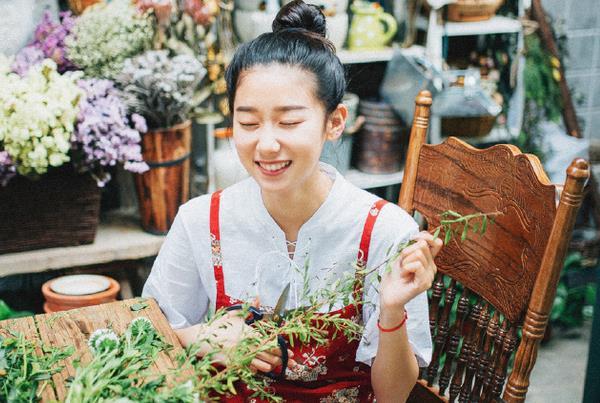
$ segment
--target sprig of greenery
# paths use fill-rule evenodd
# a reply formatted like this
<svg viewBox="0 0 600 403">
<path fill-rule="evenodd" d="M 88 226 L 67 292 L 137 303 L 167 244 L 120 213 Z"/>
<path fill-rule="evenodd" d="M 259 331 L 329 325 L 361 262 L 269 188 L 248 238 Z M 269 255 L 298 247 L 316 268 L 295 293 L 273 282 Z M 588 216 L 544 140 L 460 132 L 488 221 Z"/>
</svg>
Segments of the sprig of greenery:
<svg viewBox="0 0 600 403">
<path fill-rule="evenodd" d="M 60 361 L 73 354 L 75 348 L 51 348 L 42 346 L 43 355 L 38 355 L 33 341 L 26 339 L 22 333 L 14 331 L 9 331 L 10 337 L 0 336 L 0 402 L 34 402 L 38 401 L 45 387 L 52 382 L 52 375 L 61 371 L 63 367 L 59 365 Z"/>
<path fill-rule="evenodd" d="M 452 210 L 446 210 L 440 214 L 440 225 L 431 230 L 434 239 L 438 239 L 443 234 L 444 245 L 447 245 L 453 238 L 460 237 L 461 242 L 467 240 L 469 232 L 473 232 L 482 236 L 486 231 L 490 224 L 494 224 L 496 217 L 502 214 L 501 212 L 481 213 L 475 213 L 464 216 Z M 365 277 L 377 272 L 377 281 L 382 281 L 378 271 L 385 266 L 387 270 L 391 270 L 391 264 L 401 255 L 402 251 L 417 242 L 413 240 L 408 241 L 400 244 L 395 248 L 391 247 L 388 251 L 388 257 L 378 265 L 370 269 L 363 269 L 362 273 Z"/>
</svg>

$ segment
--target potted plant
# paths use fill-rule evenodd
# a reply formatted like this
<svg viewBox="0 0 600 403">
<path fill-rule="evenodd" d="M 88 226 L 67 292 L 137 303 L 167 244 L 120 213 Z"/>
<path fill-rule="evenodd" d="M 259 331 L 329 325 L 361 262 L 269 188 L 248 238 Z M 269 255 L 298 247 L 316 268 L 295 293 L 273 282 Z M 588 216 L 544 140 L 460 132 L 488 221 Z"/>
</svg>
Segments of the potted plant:
<svg viewBox="0 0 600 403">
<path fill-rule="evenodd" d="M 135 179 L 139 203 L 142 226 L 147 232 L 163 234 L 168 231 L 180 204 L 189 199 L 191 141 L 191 120 L 208 114 L 203 104 L 215 90 L 207 72 L 209 48 L 214 45 L 206 34 L 217 13 L 216 2 L 185 0 L 177 5 L 169 1 L 157 0 L 153 1 L 143 0 L 136 3 L 137 8 L 152 20 L 155 32 L 152 49 L 124 61 L 123 67 L 116 80 L 121 90 L 122 97 L 131 111 L 144 117 L 149 128 L 142 141 L 144 159 L 151 169 L 142 175 L 137 175 Z"/>
<path fill-rule="evenodd" d="M 118 79 L 124 99 L 131 110 L 145 117 L 149 128 L 142 141 L 144 159 L 150 167 L 149 171 L 135 177 L 143 229 L 153 233 L 166 233 L 172 223 L 179 206 L 189 198 L 189 183 L 191 144 L 191 111 L 195 105 L 194 98 L 195 93 L 207 71 L 197 59 L 189 55 L 170 56 L 167 50 L 159 50 L 147 52 L 135 58 L 127 60 Z"/>
<path fill-rule="evenodd" d="M 17 64 L 3 57 L 0 61 L 0 114 L 5 118 L 0 121 L 0 206 L 0 254 L 47 247 L 67 246 L 93 242 L 98 222 L 100 194 L 99 188 L 109 179 L 106 168 L 122 162 L 130 171 L 141 172 L 147 169 L 141 158 L 140 145 L 140 130 L 144 130 L 145 122 L 141 116 L 129 117 L 125 106 L 117 95 L 113 83 L 104 80 L 82 79 L 82 72 L 68 72 L 60 74 L 56 63 L 50 59 L 45 59 L 26 68 L 19 63 L 20 75 L 12 70 Z"/>
</svg>

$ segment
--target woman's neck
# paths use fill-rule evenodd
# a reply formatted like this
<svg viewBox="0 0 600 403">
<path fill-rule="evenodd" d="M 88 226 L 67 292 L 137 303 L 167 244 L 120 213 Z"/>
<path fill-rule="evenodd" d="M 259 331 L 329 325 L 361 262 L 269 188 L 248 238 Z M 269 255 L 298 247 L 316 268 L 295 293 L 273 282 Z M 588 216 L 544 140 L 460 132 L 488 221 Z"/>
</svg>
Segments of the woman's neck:
<svg viewBox="0 0 600 403">
<path fill-rule="evenodd" d="M 296 189 L 292 192 L 284 193 L 262 193 L 263 202 L 268 212 L 284 232 L 287 240 L 291 241 L 295 241 L 299 230 L 304 223 L 308 221 L 325 201 L 333 184 L 332 180 L 323 172 L 319 168 L 313 177 L 307 179 L 304 186 Z"/>
</svg>

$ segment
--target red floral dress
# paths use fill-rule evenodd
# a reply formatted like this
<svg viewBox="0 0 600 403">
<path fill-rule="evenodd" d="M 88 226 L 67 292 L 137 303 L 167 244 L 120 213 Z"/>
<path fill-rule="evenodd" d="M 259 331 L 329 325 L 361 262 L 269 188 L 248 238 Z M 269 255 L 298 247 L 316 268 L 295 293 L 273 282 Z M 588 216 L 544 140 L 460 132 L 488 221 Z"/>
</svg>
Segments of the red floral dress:
<svg viewBox="0 0 600 403">
<path fill-rule="evenodd" d="M 295 348 L 290 347 L 294 354 L 294 360 L 299 364 L 294 370 L 288 369 L 284 380 L 274 381 L 270 385 L 275 393 L 287 402 L 337 402 L 373 402 L 373 396 L 369 366 L 355 361 L 359 340 L 350 341 L 339 331 L 334 338 L 335 329 L 331 328 L 329 332 L 329 342 L 325 345 L 319 346 L 294 344 Z M 210 223 L 212 260 L 217 289 L 216 296 L 216 310 L 241 302 L 229 297 L 225 289 L 220 242 L 220 225 L 219 221 L 220 191 L 212 195 L 210 209 Z M 372 231 L 380 210 L 388 202 L 379 199 L 371 207 L 365 221 L 358 252 L 358 264 L 364 268 L 367 262 Z M 251 397 L 254 392 L 239 384 L 236 395 L 225 396 L 222 400 L 228 402 L 261 402 L 261 400 Z M 362 304 L 345 306 L 339 310 L 322 315 L 338 314 L 342 317 L 358 322 L 361 320 Z M 362 278 L 357 275 L 354 286 L 356 292 L 362 289 Z"/>
</svg>

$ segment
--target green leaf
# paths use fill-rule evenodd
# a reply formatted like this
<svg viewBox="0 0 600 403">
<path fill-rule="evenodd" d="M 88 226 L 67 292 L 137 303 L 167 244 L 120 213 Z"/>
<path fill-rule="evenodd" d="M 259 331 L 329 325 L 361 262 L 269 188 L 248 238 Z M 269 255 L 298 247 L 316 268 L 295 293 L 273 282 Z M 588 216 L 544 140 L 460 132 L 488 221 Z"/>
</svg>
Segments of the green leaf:
<svg viewBox="0 0 600 403">
<path fill-rule="evenodd" d="M 434 231 L 433 238 L 434 240 L 438 239 L 441 229 L 441 227 L 438 227 L 435 232 Z"/>
<path fill-rule="evenodd" d="M 467 238 L 469 226 L 468 223 L 469 222 L 465 223 L 462 232 L 461 237 L 461 241 L 463 241 L 464 242 Z"/>
<path fill-rule="evenodd" d="M 148 305 L 144 303 L 137 303 L 130 306 L 130 310 L 136 312 L 144 309 L 148 307 Z"/>
<path fill-rule="evenodd" d="M 484 215 L 482 220 L 482 224 L 480 232 L 482 235 L 486 232 L 488 223 L 488 219 L 487 215 Z"/>
<path fill-rule="evenodd" d="M 445 233 L 444 241 L 444 245 L 447 245 L 451 239 L 452 237 L 452 233 L 451 229 L 449 232 L 448 229 Z"/>
</svg>

